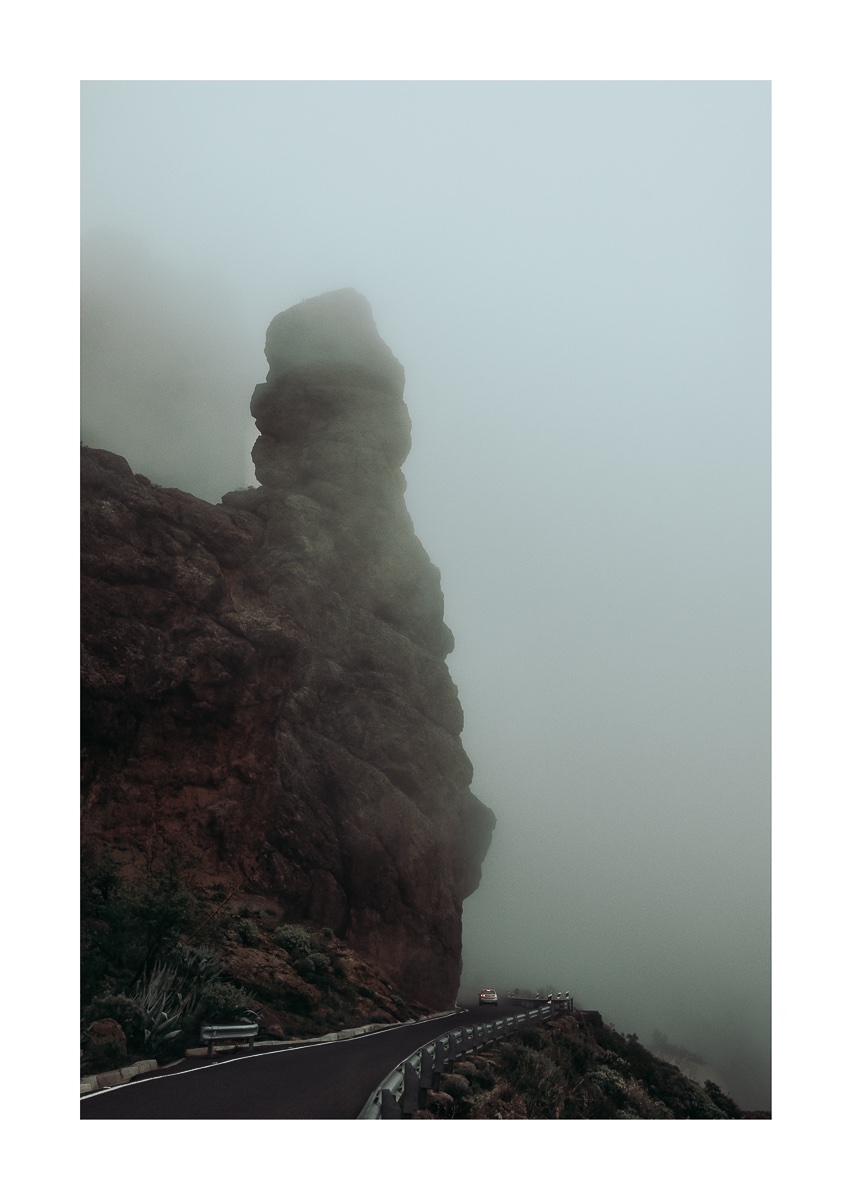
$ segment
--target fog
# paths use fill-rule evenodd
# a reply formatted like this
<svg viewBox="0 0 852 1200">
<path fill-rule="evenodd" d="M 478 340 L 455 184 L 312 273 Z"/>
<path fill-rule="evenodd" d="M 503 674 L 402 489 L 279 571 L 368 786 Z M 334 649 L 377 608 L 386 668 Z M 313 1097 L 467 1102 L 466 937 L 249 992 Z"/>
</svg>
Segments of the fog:
<svg viewBox="0 0 852 1200">
<path fill-rule="evenodd" d="M 475 767 L 474 789 L 499 820 L 479 890 L 465 903 L 463 989 L 553 986 L 650 1044 L 654 1029 L 699 1057 L 745 1108 L 769 1108 L 769 86 L 762 83 L 84 83 L 82 87 L 83 440 L 125 454 L 135 471 L 210 499 L 250 481 L 250 392 L 265 377 L 264 334 L 275 313 L 331 288 L 355 287 L 370 301 L 380 333 L 405 368 L 414 447 L 404 469 L 414 527 L 442 575 L 447 621 L 457 641 L 448 663 L 465 709 L 464 745 Z"/>
<path fill-rule="evenodd" d="M 252 424 L 246 406 L 235 403 L 250 376 L 257 351 L 246 338 L 242 345 L 231 298 L 217 280 L 186 274 L 157 260 L 146 250 L 145 243 L 107 228 L 84 237 L 81 260 L 81 432 L 84 443 L 122 453 L 137 471 L 216 503 L 226 490 L 245 485 Z"/>
</svg>

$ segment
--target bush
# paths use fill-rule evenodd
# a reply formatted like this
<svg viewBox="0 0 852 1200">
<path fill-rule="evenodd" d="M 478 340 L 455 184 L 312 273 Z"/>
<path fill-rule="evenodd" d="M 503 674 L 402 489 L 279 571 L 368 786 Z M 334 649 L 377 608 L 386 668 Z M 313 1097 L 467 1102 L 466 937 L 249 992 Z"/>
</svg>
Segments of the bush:
<svg viewBox="0 0 852 1200">
<path fill-rule="evenodd" d="M 490 1069 L 486 1068 L 477 1068 L 469 1077 L 471 1084 L 476 1088 L 480 1090 L 489 1091 L 495 1086 L 496 1078 Z"/>
<path fill-rule="evenodd" d="M 717 1084 L 708 1079 L 704 1083 L 704 1089 L 714 1105 L 730 1119 L 743 1119 L 743 1112 L 730 1096 L 726 1095 Z"/>
<path fill-rule="evenodd" d="M 97 1046 L 86 1046 L 81 1062 L 81 1073 L 90 1075 L 115 1070 L 128 1064 L 128 1058 L 116 1045 L 102 1044 Z"/>
<path fill-rule="evenodd" d="M 194 947 L 179 943 L 169 955 L 168 965 L 174 967 L 179 978 L 183 981 L 184 985 L 193 984 L 199 986 L 219 978 L 223 971 L 223 966 L 216 952 L 208 946 Z"/>
<path fill-rule="evenodd" d="M 724 1119 L 724 1115 L 705 1092 L 694 1082 L 685 1096 L 681 1098 L 677 1106 L 672 1106 L 680 1119 L 705 1120 Z"/>
<path fill-rule="evenodd" d="M 103 919 L 107 914 L 110 902 L 122 887 L 118 867 L 109 853 L 98 848 L 84 845 L 81 852 L 81 919 Z"/>
<path fill-rule="evenodd" d="M 470 1084 L 464 1074 L 452 1073 L 441 1076 L 441 1091 L 452 1099 L 452 1118 L 467 1118 L 472 1106 L 472 1093 Z"/>
<path fill-rule="evenodd" d="M 226 982 L 217 981 L 203 985 L 200 991 L 195 1016 L 202 1021 L 227 1023 L 252 1022 L 258 1017 L 252 1006 L 255 1002 L 253 997 L 243 988 Z"/>
<path fill-rule="evenodd" d="M 136 974 L 140 975 L 155 959 L 175 947 L 180 933 L 187 933 L 193 929 L 201 913 L 201 905 L 186 876 L 186 864 L 173 852 L 148 861 L 143 879 L 129 889 L 131 913 L 144 954 L 143 962 Z"/>
<path fill-rule="evenodd" d="M 599 1087 L 608 1097 L 616 1102 L 626 1100 L 628 1088 L 627 1082 L 617 1070 L 610 1066 L 600 1064 L 588 1077 L 589 1081 Z"/>
<path fill-rule="evenodd" d="M 274 942 L 286 950 L 296 971 L 304 977 L 326 975 L 336 966 L 331 956 L 314 949 L 310 935 L 306 929 L 292 924 L 276 928 L 273 934 Z"/>
<path fill-rule="evenodd" d="M 297 969 L 301 966 L 306 970 L 315 974 L 325 974 L 330 970 L 332 965 L 331 960 L 328 955 L 317 951 L 313 951 L 297 962 Z"/>
<path fill-rule="evenodd" d="M 442 1075 L 441 1082 L 441 1090 L 452 1097 L 455 1100 L 468 1097 L 470 1090 L 470 1085 L 467 1079 L 464 1075 L 457 1073 Z"/>
<path fill-rule="evenodd" d="M 153 964 L 175 950 L 181 936 L 192 936 L 203 908 L 194 890 L 188 866 L 173 852 L 150 856 L 141 879 L 133 881 L 122 879 L 117 863 L 108 852 L 84 845 L 81 858 L 81 945 L 82 949 L 81 976 L 82 1001 L 84 1005 L 106 992 L 130 994 Z"/>
<path fill-rule="evenodd" d="M 83 1020 L 86 1027 L 95 1021 L 107 1018 L 115 1020 L 121 1027 L 126 1039 L 129 1053 L 140 1052 L 145 1049 L 146 1032 L 145 1010 L 138 997 L 120 994 L 106 994 L 95 999 L 84 1009 Z"/>
<path fill-rule="evenodd" d="M 553 1062 L 542 1051 L 528 1047 L 516 1041 L 510 1041 L 504 1047 L 501 1055 L 505 1077 L 515 1092 L 522 1097 L 529 1117 L 533 1119 L 554 1119 L 560 1117 L 563 1095 L 563 1081 L 561 1073 Z"/>
<path fill-rule="evenodd" d="M 235 929 L 240 942 L 245 946 L 251 947 L 255 947 L 259 945 L 261 940 L 257 926 L 252 920 L 245 918 L 241 918 L 236 922 Z"/>
<path fill-rule="evenodd" d="M 292 957 L 303 958 L 311 952 L 312 946 L 310 937 L 307 930 L 299 926 L 291 925 L 284 925 L 276 928 L 273 934 L 273 939 L 275 943 L 287 951 Z"/>
</svg>

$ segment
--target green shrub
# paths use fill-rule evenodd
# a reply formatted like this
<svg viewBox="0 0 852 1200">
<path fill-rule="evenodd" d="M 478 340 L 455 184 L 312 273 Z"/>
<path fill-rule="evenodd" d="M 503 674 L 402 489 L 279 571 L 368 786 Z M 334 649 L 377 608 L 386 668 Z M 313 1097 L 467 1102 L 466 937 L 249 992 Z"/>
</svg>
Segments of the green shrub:
<svg viewBox="0 0 852 1200">
<path fill-rule="evenodd" d="M 198 1003 L 197 985 L 194 979 L 188 980 L 179 966 L 173 963 L 155 964 L 140 982 L 134 994 L 142 1006 L 145 1013 L 145 1048 L 148 1053 L 158 1057 L 168 1049 L 173 1054 L 184 1048 L 193 1025 Z"/>
<path fill-rule="evenodd" d="M 450 1114 L 453 1118 L 465 1119 L 471 1113 L 473 1096 L 470 1084 L 465 1076 L 459 1073 L 442 1075 L 440 1087 L 442 1092 L 451 1097 L 452 1101 L 452 1110 Z"/>
<path fill-rule="evenodd" d="M 324 974 L 330 971 L 332 964 L 329 956 L 321 952 L 313 951 L 297 962 L 297 969 L 301 967 L 310 972 L 316 974 Z"/>
<path fill-rule="evenodd" d="M 743 1112 L 730 1096 L 724 1094 L 719 1086 L 711 1080 L 704 1080 L 704 1089 L 714 1105 L 730 1119 L 743 1119 Z"/>
<path fill-rule="evenodd" d="M 470 1092 L 470 1085 L 467 1079 L 464 1075 L 457 1073 L 443 1075 L 441 1079 L 441 1090 L 456 1100 L 460 1098 L 467 1098 Z"/>
<path fill-rule="evenodd" d="M 255 947 L 259 945 L 261 940 L 259 932 L 255 922 L 247 918 L 240 918 L 236 923 L 235 930 L 240 941 L 244 946 Z"/>
<path fill-rule="evenodd" d="M 103 1044 L 96 1046 L 85 1046 L 83 1056 L 81 1060 L 81 1071 L 85 1074 L 96 1074 L 117 1069 L 127 1064 L 127 1055 L 123 1054 L 118 1046 L 109 1044 Z"/>
<path fill-rule="evenodd" d="M 468 1077 L 473 1087 L 481 1091 L 483 1090 L 488 1091 L 494 1087 L 496 1082 L 495 1076 L 489 1068 L 478 1068 Z"/>
<path fill-rule="evenodd" d="M 193 884 L 190 867 L 174 853 L 153 854 L 145 864 L 141 878 L 131 881 L 122 878 L 118 865 L 108 852 L 84 845 L 81 857 L 81 989 L 83 1006 L 107 992 L 130 994 L 156 960 L 162 959 L 175 949 L 181 937 L 191 937 L 202 915 L 203 908 Z"/>
<path fill-rule="evenodd" d="M 184 986 L 191 983 L 198 985 L 212 981 L 220 977 L 223 971 L 223 965 L 216 952 L 209 946 L 192 947 L 179 942 L 168 957 L 168 964 L 176 969 L 177 976 L 184 981 Z"/>
<path fill-rule="evenodd" d="M 309 977 L 326 975 L 333 970 L 337 973 L 338 965 L 330 955 L 314 949 L 310 934 L 303 927 L 291 925 L 277 927 L 273 933 L 274 942 L 286 950 L 296 971 L 304 977 Z"/>
<path fill-rule="evenodd" d="M 103 919 L 107 914 L 110 903 L 122 887 L 119 871 L 115 862 L 109 853 L 96 847 L 84 845 L 81 851 L 81 919 Z"/>
<path fill-rule="evenodd" d="M 102 995 L 94 999 L 83 1011 L 83 1020 L 85 1027 L 97 1020 L 108 1018 L 115 1020 L 120 1026 L 125 1035 L 129 1053 L 142 1052 L 145 1048 L 145 1010 L 139 998 L 119 993 Z"/>
<path fill-rule="evenodd" d="M 144 954 L 143 961 L 137 972 L 138 977 L 156 959 L 176 946 L 179 934 L 192 931 L 201 914 L 201 905 L 187 875 L 187 866 L 175 853 L 168 853 L 147 863 L 143 878 L 129 889 L 131 914 L 135 924 Z"/>
<path fill-rule="evenodd" d="M 617 1102 L 625 1100 L 627 1096 L 627 1083 L 623 1076 L 611 1066 L 601 1064 L 593 1071 L 588 1076 L 589 1081 L 601 1088 L 605 1095 Z"/>
<path fill-rule="evenodd" d="M 299 926 L 291 925 L 284 925 L 276 928 L 273 934 L 273 939 L 275 943 L 287 951 L 292 957 L 303 958 L 311 952 L 312 946 L 310 937 L 307 930 Z"/>
<path fill-rule="evenodd" d="M 524 1045 L 519 1041 L 509 1041 L 503 1048 L 501 1056 L 505 1077 L 515 1092 L 522 1097 L 529 1117 L 533 1119 L 554 1119 L 559 1117 L 564 1091 L 562 1074 L 552 1060 L 541 1051 Z"/>
<path fill-rule="evenodd" d="M 256 1019 L 257 1014 L 253 1008 L 254 999 L 244 988 L 226 982 L 216 981 L 205 985 L 200 989 L 195 1016 L 204 1022 L 237 1023 L 243 1021 L 250 1023 Z"/>
</svg>

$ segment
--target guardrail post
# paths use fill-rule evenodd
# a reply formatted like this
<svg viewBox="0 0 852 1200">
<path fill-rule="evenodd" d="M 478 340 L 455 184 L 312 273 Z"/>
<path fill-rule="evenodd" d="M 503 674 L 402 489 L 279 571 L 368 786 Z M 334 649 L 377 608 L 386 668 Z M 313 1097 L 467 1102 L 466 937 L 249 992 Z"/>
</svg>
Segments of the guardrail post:
<svg viewBox="0 0 852 1200">
<path fill-rule="evenodd" d="M 421 1051 L 420 1070 L 418 1084 L 418 1108 L 424 1108 L 426 1104 L 426 1093 L 433 1086 L 435 1057 L 434 1049 L 425 1048 Z"/>
<path fill-rule="evenodd" d="M 431 1086 L 431 1090 L 436 1091 L 440 1090 L 440 1078 L 444 1068 L 445 1060 L 445 1048 L 443 1038 L 436 1039 L 433 1057 L 433 1064 Z"/>
<path fill-rule="evenodd" d="M 461 1043 L 463 1035 L 461 1030 L 452 1030 L 448 1035 L 448 1051 L 446 1060 L 444 1065 L 447 1073 L 453 1073 L 456 1059 L 461 1056 Z"/>
<path fill-rule="evenodd" d="M 401 1119 L 402 1115 L 398 1101 L 389 1089 L 382 1089 L 381 1098 L 381 1120 L 394 1119 Z"/>
<path fill-rule="evenodd" d="M 411 1118 L 418 1108 L 419 1092 L 419 1074 L 416 1068 L 409 1060 L 404 1063 L 404 1081 L 402 1099 L 402 1118 Z"/>
</svg>

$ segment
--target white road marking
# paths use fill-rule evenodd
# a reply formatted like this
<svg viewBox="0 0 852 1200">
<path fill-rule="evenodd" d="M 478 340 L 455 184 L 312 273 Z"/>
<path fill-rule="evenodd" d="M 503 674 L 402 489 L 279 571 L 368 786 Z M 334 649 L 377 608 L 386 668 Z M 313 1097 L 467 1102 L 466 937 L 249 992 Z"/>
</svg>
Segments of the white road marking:
<svg viewBox="0 0 852 1200">
<path fill-rule="evenodd" d="M 81 1102 L 87 1101 L 123 1088 L 151 1082 L 175 1080 L 203 1070 L 237 1064 L 256 1057 L 265 1057 L 300 1050 L 309 1050 L 345 1044 L 400 1029 L 414 1027 L 406 1024 L 399 1024 L 362 1034 L 352 1038 L 317 1042 L 307 1044 L 286 1046 L 277 1051 L 273 1049 L 219 1062 L 209 1062 L 169 1075 L 158 1075 L 147 1078 L 133 1079 L 121 1084 L 111 1085 L 80 1097 Z M 416 1024 L 424 1025 L 432 1021 L 443 1020 L 454 1014 L 441 1014 L 434 1017 L 424 1019 Z M 470 1010 L 459 1010 L 459 1017 L 465 1012 Z"/>
</svg>

